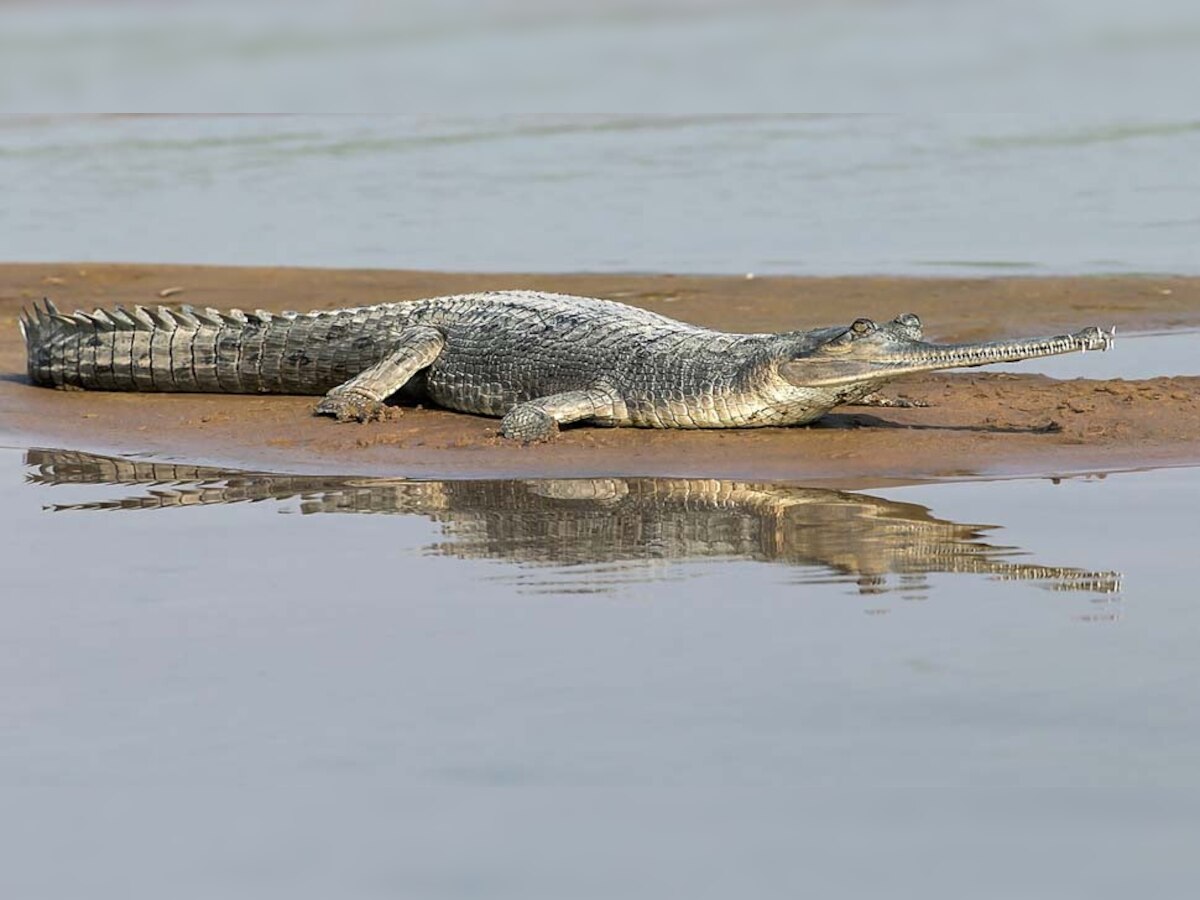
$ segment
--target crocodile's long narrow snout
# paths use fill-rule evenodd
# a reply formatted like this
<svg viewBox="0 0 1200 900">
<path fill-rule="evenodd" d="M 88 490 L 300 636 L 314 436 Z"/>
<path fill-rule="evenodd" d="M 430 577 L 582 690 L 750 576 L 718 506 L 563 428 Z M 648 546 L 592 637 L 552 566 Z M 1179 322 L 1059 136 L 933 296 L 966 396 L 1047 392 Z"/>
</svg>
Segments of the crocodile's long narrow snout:
<svg viewBox="0 0 1200 900">
<path fill-rule="evenodd" d="M 859 319 L 842 334 L 805 356 L 780 364 L 780 374 L 795 386 L 827 387 L 873 380 L 884 380 L 910 373 L 1019 361 L 1074 352 L 1110 349 L 1115 341 L 1115 331 L 1091 327 L 1069 334 L 1021 339 L 954 344 L 936 344 L 910 338 L 899 325 L 901 319 L 880 327 L 869 320 Z"/>
</svg>

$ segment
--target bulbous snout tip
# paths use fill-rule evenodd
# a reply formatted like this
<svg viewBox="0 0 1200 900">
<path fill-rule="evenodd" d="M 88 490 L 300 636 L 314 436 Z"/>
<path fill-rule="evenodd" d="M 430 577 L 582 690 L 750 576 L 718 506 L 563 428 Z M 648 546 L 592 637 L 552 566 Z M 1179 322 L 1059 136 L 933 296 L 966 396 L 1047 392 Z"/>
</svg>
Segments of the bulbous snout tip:
<svg viewBox="0 0 1200 900">
<path fill-rule="evenodd" d="M 1086 352 L 1090 350 L 1106 351 L 1112 348 L 1115 343 L 1116 325 L 1106 330 L 1096 326 L 1090 326 L 1079 331 L 1074 336 L 1077 341 L 1080 352 Z"/>
</svg>

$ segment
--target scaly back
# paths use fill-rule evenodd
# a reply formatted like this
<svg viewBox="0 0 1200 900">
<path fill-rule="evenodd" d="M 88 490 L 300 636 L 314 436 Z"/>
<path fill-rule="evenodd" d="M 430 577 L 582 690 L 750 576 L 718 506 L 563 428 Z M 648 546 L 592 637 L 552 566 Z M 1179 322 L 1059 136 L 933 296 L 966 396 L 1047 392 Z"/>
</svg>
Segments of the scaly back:
<svg viewBox="0 0 1200 900">
<path fill-rule="evenodd" d="M 29 377 L 34 384 L 69 389 L 321 394 L 377 360 L 386 350 L 387 319 L 394 313 L 391 305 L 305 314 L 204 310 L 192 308 L 142 307 L 62 314 L 48 299 L 43 306 L 23 311 L 20 324 L 26 342 Z"/>
</svg>

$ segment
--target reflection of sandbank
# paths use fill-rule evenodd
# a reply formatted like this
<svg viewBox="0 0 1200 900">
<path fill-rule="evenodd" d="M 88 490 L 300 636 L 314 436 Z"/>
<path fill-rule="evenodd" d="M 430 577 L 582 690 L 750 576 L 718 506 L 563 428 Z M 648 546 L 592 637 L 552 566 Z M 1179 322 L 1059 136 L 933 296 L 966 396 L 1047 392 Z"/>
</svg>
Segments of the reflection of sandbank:
<svg viewBox="0 0 1200 900">
<path fill-rule="evenodd" d="M 50 506 L 54 510 L 142 510 L 298 498 L 301 513 L 362 513 L 420 515 L 439 523 L 448 540 L 433 552 L 467 558 L 491 558 L 538 565 L 590 565 L 651 560 L 748 559 L 821 569 L 825 573 L 856 577 L 863 593 L 900 589 L 909 594 L 924 593 L 929 573 L 972 573 L 999 579 L 1037 581 L 1054 590 L 1076 590 L 1110 594 L 1120 591 L 1120 574 L 1012 561 L 1021 551 L 982 542 L 981 533 L 991 527 L 938 520 L 923 506 L 836 490 L 706 479 L 625 478 L 459 481 L 417 481 L 331 476 L 294 476 L 125 459 L 63 450 L 29 450 L 26 459 L 32 484 L 145 485 L 146 491 L 127 498 Z M 887 575 L 899 575 L 898 584 L 889 585 Z"/>
</svg>

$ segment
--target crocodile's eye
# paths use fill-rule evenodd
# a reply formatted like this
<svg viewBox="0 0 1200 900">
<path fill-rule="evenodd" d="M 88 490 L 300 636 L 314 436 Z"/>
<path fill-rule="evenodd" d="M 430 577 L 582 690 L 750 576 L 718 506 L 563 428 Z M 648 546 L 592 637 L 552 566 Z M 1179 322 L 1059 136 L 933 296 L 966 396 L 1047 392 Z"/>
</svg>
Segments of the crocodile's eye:
<svg viewBox="0 0 1200 900">
<path fill-rule="evenodd" d="M 918 316 L 912 313 L 904 313 L 897 317 L 895 321 L 899 324 L 908 328 L 920 329 L 921 322 Z"/>
<path fill-rule="evenodd" d="M 852 331 L 859 335 L 866 334 L 876 329 L 876 325 L 872 320 L 864 318 L 859 318 L 854 321 L 851 326 Z"/>
</svg>

